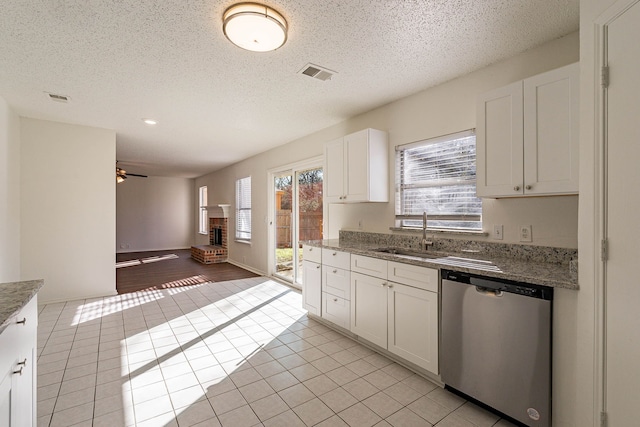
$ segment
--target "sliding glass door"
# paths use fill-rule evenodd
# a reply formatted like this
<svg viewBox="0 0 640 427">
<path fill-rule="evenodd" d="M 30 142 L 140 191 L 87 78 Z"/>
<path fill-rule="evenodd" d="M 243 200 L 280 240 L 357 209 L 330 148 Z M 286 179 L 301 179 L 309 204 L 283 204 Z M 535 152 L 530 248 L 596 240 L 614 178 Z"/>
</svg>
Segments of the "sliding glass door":
<svg viewBox="0 0 640 427">
<path fill-rule="evenodd" d="M 315 240 L 321 240 L 323 223 L 322 184 L 323 172 L 321 167 L 305 168 L 296 168 L 271 174 L 273 178 L 273 203 L 274 211 L 271 223 L 272 227 L 273 274 L 284 280 L 298 284 L 302 284 L 302 248 L 298 241 Z"/>
</svg>

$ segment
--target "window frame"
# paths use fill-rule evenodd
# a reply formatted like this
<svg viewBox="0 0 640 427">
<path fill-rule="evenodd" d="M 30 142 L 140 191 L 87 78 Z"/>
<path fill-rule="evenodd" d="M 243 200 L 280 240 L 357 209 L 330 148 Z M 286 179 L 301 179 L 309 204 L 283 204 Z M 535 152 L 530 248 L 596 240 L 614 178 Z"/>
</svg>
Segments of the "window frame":
<svg viewBox="0 0 640 427">
<path fill-rule="evenodd" d="M 431 226 L 427 225 L 428 230 L 468 233 L 477 233 L 482 231 L 482 200 L 476 196 L 477 175 L 475 170 L 477 163 L 475 129 L 463 131 L 396 146 L 396 158 L 395 171 L 396 175 L 395 196 L 395 228 L 411 230 L 422 227 L 422 212 L 407 213 L 407 202 L 405 196 L 408 191 L 417 191 L 431 189 L 450 189 L 461 185 L 466 186 L 473 185 L 474 201 L 469 205 L 480 204 L 479 212 L 455 214 L 439 214 L 427 211 L 428 222 Z M 407 172 L 403 169 L 406 162 L 404 156 L 410 149 L 423 148 L 430 145 L 451 143 L 473 136 L 473 152 L 472 167 L 473 173 L 445 179 L 431 180 L 423 180 L 419 183 L 405 184 L 405 179 Z M 421 171 L 427 171 L 426 167 Z M 465 163 L 468 167 L 470 163 Z"/>
<path fill-rule="evenodd" d="M 208 202 L 208 187 L 205 185 L 199 187 L 199 234 L 204 235 L 209 235 L 208 214 L 207 208 Z"/>
<path fill-rule="evenodd" d="M 251 176 L 236 179 L 235 196 L 236 201 L 235 212 L 236 216 L 235 221 L 235 241 L 243 243 L 251 243 L 252 235 L 252 217 L 251 213 L 252 205 L 251 201 L 252 193 L 252 183 Z M 247 229 L 240 229 L 241 217 L 246 217 L 248 211 L 248 222 L 246 222 Z M 240 193 L 248 191 L 248 196 Z"/>
</svg>

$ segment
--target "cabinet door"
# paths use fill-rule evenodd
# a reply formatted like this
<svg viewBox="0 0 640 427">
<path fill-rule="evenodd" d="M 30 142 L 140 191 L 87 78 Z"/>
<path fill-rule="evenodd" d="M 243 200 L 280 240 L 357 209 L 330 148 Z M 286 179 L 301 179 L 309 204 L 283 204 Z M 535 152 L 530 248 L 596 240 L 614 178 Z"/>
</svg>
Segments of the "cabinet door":
<svg viewBox="0 0 640 427">
<path fill-rule="evenodd" d="M 388 309 L 388 350 L 397 355 L 433 373 L 438 375 L 438 293 L 427 291 L 391 282 L 389 286 Z"/>
<path fill-rule="evenodd" d="M 351 277 L 351 331 L 357 335 L 383 348 L 387 348 L 387 281 L 383 279 L 352 272 Z"/>
<path fill-rule="evenodd" d="M 16 376 L 13 372 L 13 369 L 2 370 L 0 377 L 0 426 L 10 426 L 8 427 L 19 426 L 15 418 L 17 400 L 14 393 L 15 389 Z"/>
<path fill-rule="evenodd" d="M 323 176 L 324 188 L 324 200 L 327 202 L 342 202 L 345 194 L 345 187 L 344 168 L 345 164 L 343 138 L 340 138 L 325 144 L 325 172 Z"/>
<path fill-rule="evenodd" d="M 17 380 L 15 390 L 16 406 L 15 417 L 18 425 L 22 427 L 30 427 L 37 424 L 35 400 L 36 385 L 35 381 L 35 353 L 35 345 L 26 352 L 22 352 L 19 361 L 21 364 L 16 369 L 22 369 L 21 375 L 15 374 Z"/>
<path fill-rule="evenodd" d="M 367 129 L 344 136 L 344 141 L 346 161 L 345 172 L 346 177 L 345 184 L 347 202 L 361 201 L 365 201 L 369 200 L 369 162 L 368 131 Z"/>
<path fill-rule="evenodd" d="M 310 313 L 319 316 L 321 315 L 321 282 L 322 278 L 321 273 L 321 266 L 320 264 L 308 261 L 303 261 L 303 277 L 304 282 L 302 287 L 303 307 Z"/>
<path fill-rule="evenodd" d="M 578 138 L 579 90 L 579 63 L 547 72 L 524 80 L 524 176 L 525 194 L 569 194 L 578 192 L 579 142 Z"/>
<path fill-rule="evenodd" d="M 522 80 L 512 84 L 481 95 L 478 99 L 477 110 L 477 128 L 476 141 L 477 163 L 477 197 L 489 197 L 512 196 L 523 194 L 523 95 Z"/>
</svg>

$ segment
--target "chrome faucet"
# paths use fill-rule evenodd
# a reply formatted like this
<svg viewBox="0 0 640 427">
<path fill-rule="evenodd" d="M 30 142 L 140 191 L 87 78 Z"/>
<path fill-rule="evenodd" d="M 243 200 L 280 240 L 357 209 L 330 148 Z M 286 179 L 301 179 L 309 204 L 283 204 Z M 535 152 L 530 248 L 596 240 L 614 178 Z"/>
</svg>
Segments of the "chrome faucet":
<svg viewBox="0 0 640 427">
<path fill-rule="evenodd" d="M 433 241 L 427 240 L 426 234 L 427 226 L 427 214 L 425 210 L 423 213 L 423 223 L 422 230 L 423 232 L 421 244 L 421 250 L 423 251 L 427 251 L 428 247 L 433 245 Z"/>
</svg>

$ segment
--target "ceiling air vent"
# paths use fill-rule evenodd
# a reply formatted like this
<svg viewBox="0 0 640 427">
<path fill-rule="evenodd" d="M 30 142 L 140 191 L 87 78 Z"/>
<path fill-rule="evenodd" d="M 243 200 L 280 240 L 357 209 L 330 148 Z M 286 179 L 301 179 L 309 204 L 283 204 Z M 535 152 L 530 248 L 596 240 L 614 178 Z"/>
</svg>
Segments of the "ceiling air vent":
<svg viewBox="0 0 640 427">
<path fill-rule="evenodd" d="M 69 102 L 70 98 L 69 96 L 63 95 L 45 92 L 51 101 L 66 103 Z"/>
<path fill-rule="evenodd" d="M 301 69 L 299 73 L 322 81 L 331 80 L 332 76 L 337 73 L 324 67 L 322 67 L 312 64 L 308 64 Z"/>
</svg>

